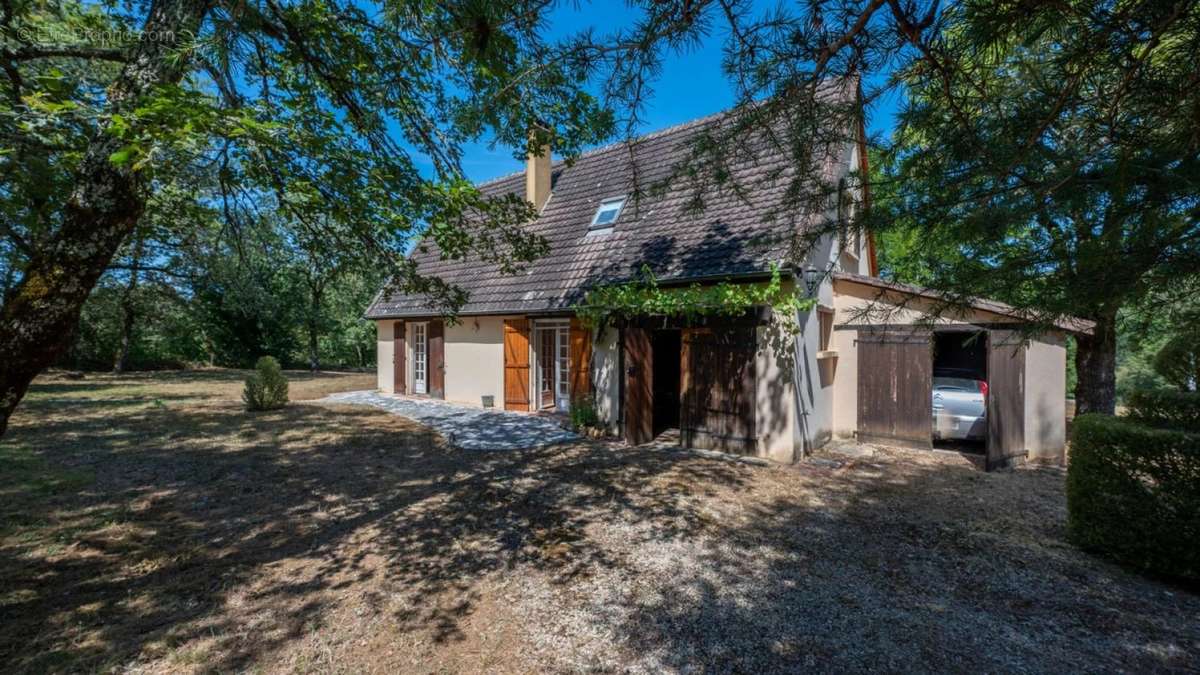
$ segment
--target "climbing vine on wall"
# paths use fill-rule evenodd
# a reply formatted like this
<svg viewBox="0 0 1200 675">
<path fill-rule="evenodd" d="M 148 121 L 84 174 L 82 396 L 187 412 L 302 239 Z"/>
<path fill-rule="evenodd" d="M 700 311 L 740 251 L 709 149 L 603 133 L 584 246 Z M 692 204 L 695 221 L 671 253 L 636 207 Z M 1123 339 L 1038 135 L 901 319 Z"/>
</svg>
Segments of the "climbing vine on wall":
<svg viewBox="0 0 1200 675">
<path fill-rule="evenodd" d="M 616 319 L 652 315 L 677 316 L 689 321 L 710 315 L 738 316 L 755 307 L 770 306 L 773 310 L 772 322 L 788 334 L 798 334 L 797 313 L 812 309 L 816 302 L 784 287 L 779 265 L 772 265 L 771 277 L 766 283 L 752 283 L 724 281 L 715 284 L 661 287 L 649 267 L 643 266 L 639 279 L 631 282 L 598 286 L 587 293 L 583 303 L 576 307 L 576 314 L 586 325 L 603 328 Z"/>
</svg>

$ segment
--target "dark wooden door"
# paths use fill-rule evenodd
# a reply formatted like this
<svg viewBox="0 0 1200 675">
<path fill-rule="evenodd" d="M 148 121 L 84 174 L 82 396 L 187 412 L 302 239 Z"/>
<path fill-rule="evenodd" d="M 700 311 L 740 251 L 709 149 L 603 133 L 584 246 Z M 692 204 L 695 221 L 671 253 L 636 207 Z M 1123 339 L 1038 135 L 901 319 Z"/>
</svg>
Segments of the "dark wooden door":
<svg viewBox="0 0 1200 675">
<path fill-rule="evenodd" d="M 651 338 L 649 331 L 638 326 L 630 326 L 623 330 L 625 377 L 625 395 L 624 408 L 626 441 L 634 446 L 653 440 L 653 368 Z"/>
<path fill-rule="evenodd" d="M 529 321 L 525 319 L 505 319 L 504 324 L 504 409 L 530 411 L 530 394 Z"/>
<path fill-rule="evenodd" d="M 986 409 L 988 429 L 987 448 L 987 469 L 992 469 L 1010 465 L 1016 460 L 1026 456 L 1024 419 L 1025 339 L 1018 331 L 995 329 L 988 331 L 988 361 L 987 366 L 988 388 Z"/>
<path fill-rule="evenodd" d="M 756 333 L 753 327 L 732 328 L 689 328 L 683 330 L 680 354 L 681 368 L 681 397 L 680 427 L 682 444 L 689 447 L 708 448 L 743 454 L 754 454 L 757 449 L 756 418 L 756 373 L 755 369 Z"/>
<path fill-rule="evenodd" d="M 444 324 L 442 320 L 431 320 L 428 325 L 428 347 L 427 362 L 429 389 L 429 395 L 434 398 L 445 399 L 445 373 Z"/>
<path fill-rule="evenodd" d="M 860 441 L 898 444 L 923 448 L 932 448 L 932 349 L 930 332 L 918 328 L 898 327 L 860 330 L 857 338 L 858 392 L 858 437 Z"/>
<path fill-rule="evenodd" d="M 406 350 L 405 331 L 406 329 L 404 321 L 396 321 L 393 327 L 394 332 L 393 341 L 393 354 L 394 374 L 393 391 L 398 394 L 406 394 L 406 373 L 405 366 Z"/>
</svg>

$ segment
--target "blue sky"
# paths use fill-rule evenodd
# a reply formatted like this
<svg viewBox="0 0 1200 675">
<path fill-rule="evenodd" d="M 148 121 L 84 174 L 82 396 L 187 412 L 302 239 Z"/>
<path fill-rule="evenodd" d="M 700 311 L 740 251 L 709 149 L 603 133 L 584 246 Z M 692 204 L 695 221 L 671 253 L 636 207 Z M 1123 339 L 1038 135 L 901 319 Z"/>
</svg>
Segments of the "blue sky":
<svg viewBox="0 0 1200 675">
<path fill-rule="evenodd" d="M 645 133 L 684 122 L 725 109 L 733 103 L 733 90 L 721 71 L 722 45 L 727 34 L 721 22 L 714 22 L 714 29 L 703 44 L 686 53 L 670 56 L 654 86 L 654 91 L 644 112 L 645 122 L 639 132 Z M 635 20 L 636 13 L 620 1 L 604 0 L 599 2 L 575 4 L 569 1 L 556 7 L 549 21 L 552 38 L 565 37 L 592 26 L 600 36 Z M 463 169 L 471 181 L 480 181 L 521 170 L 523 164 L 513 158 L 511 148 L 499 147 L 490 150 L 485 141 L 467 147 L 463 160 Z M 896 101 L 885 99 L 868 111 L 869 133 L 886 133 L 893 123 Z M 775 2 L 761 2 L 762 9 L 769 9 Z"/>
</svg>

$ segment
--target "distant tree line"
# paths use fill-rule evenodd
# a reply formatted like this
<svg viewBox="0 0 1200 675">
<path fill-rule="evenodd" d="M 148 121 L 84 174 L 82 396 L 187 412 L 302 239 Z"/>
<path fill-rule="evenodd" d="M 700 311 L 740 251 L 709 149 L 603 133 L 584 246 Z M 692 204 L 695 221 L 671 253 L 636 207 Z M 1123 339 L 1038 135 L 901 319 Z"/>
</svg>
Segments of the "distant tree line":
<svg viewBox="0 0 1200 675">
<path fill-rule="evenodd" d="M 210 227 L 182 238 L 172 237 L 171 227 L 140 227 L 121 251 L 85 302 L 77 328 L 66 351 L 55 365 L 76 370 L 137 370 L 213 366 L 248 368 L 261 356 L 273 355 L 287 368 L 365 368 L 375 364 L 374 325 L 361 317 L 385 274 L 323 250 L 315 242 L 298 239 L 289 228 L 267 223 L 235 233 L 214 223 Z"/>
</svg>

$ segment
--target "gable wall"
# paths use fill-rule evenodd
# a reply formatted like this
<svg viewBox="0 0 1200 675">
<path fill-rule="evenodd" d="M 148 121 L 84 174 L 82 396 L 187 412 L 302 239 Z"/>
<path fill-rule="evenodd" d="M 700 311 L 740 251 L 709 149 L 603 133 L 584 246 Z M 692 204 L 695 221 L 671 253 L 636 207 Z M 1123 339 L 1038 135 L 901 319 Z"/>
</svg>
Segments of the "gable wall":
<svg viewBox="0 0 1200 675">
<path fill-rule="evenodd" d="M 844 280 L 836 280 L 831 285 L 834 296 L 833 306 L 835 311 L 832 345 L 837 354 L 832 365 L 833 392 L 832 399 L 834 412 L 832 424 L 833 435 L 840 438 L 851 438 L 858 427 L 858 405 L 857 330 L 838 328 L 847 325 L 877 324 L 911 325 L 922 319 L 933 307 L 933 301 L 890 291 L 882 294 L 878 288 Z M 1003 322 L 1012 320 L 997 314 L 975 310 L 956 317 L 939 317 L 935 323 L 942 325 Z"/>
</svg>

